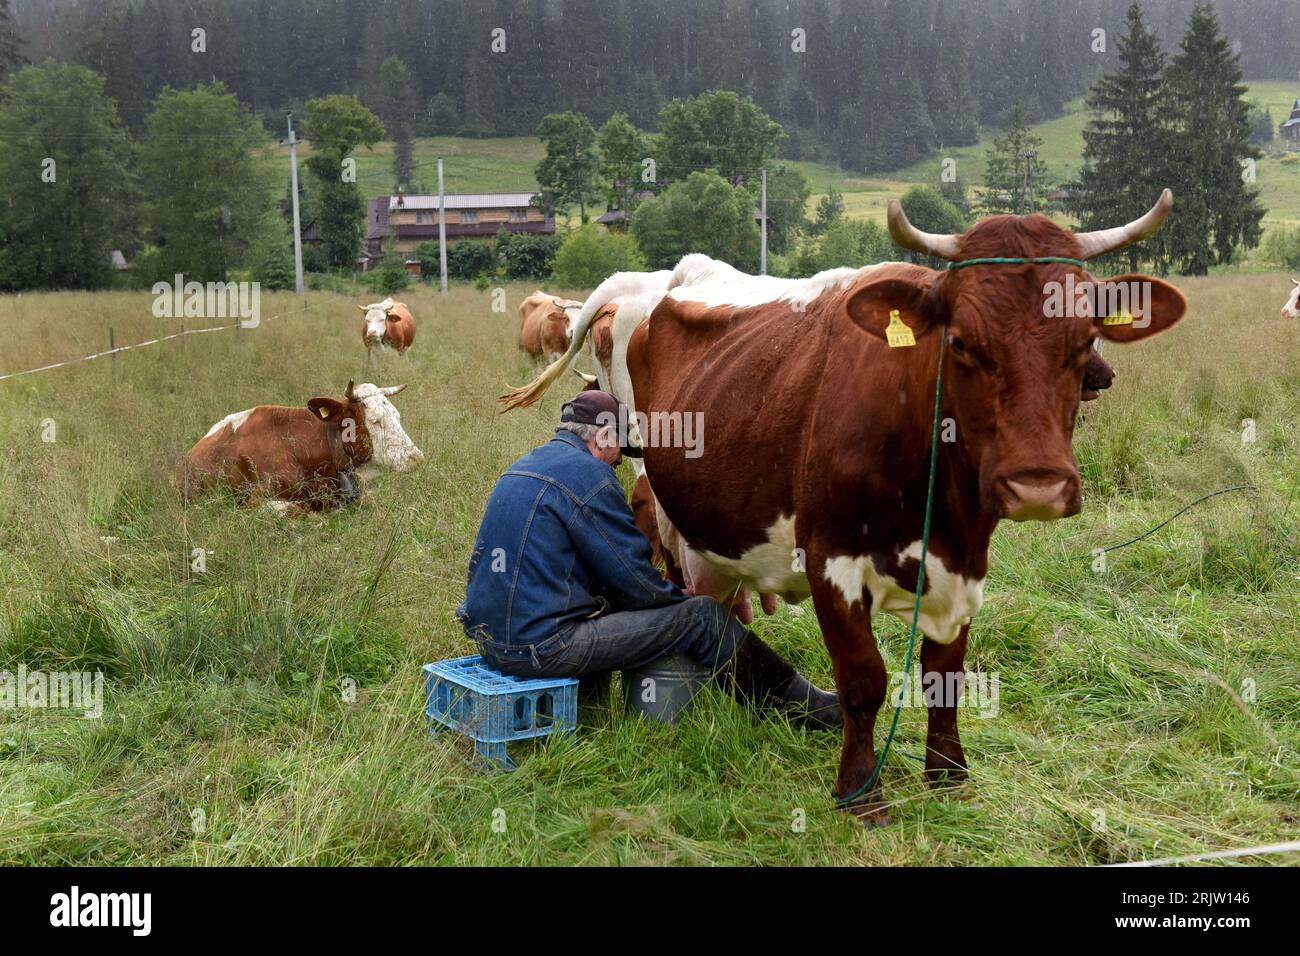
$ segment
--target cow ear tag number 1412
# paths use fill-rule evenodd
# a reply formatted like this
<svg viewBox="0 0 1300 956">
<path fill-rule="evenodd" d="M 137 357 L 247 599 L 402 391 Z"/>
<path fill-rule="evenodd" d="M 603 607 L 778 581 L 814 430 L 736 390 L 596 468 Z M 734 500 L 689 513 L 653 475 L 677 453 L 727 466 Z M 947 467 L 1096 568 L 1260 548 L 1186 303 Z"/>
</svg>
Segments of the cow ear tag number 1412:
<svg viewBox="0 0 1300 956">
<path fill-rule="evenodd" d="M 890 348 L 907 347 L 915 346 L 915 339 L 912 330 L 901 320 L 900 311 L 895 309 L 890 311 L 890 320 L 886 330 L 887 341 Z"/>
</svg>

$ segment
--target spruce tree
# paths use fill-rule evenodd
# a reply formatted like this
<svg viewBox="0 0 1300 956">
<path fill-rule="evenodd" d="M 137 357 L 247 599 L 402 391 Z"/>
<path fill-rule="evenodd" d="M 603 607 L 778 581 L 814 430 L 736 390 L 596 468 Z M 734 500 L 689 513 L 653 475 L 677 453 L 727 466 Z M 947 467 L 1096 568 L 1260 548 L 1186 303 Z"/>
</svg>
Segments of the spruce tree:
<svg viewBox="0 0 1300 956">
<path fill-rule="evenodd" d="M 1129 222 L 1145 213 L 1172 178 L 1168 120 L 1162 80 L 1165 58 L 1158 36 L 1146 27 L 1140 7 L 1135 3 L 1127 11 L 1127 34 L 1118 39 L 1119 69 L 1100 78 L 1089 91 L 1085 102 L 1093 116 L 1084 132 L 1083 168 L 1080 179 L 1080 195 L 1076 205 L 1082 230 L 1102 229 Z M 1132 245 L 1116 256 L 1126 258 L 1130 271 L 1137 272 L 1142 261 L 1151 262 L 1163 273 L 1166 261 L 1165 235 L 1162 231 L 1148 241 Z"/>
<path fill-rule="evenodd" d="M 1021 100 L 1015 100 L 1012 107 L 1009 129 L 1001 137 L 995 138 L 992 147 L 987 151 L 983 193 L 980 198 L 979 207 L 981 215 L 1010 214 L 1026 214 L 1045 211 L 1048 188 L 1046 164 L 1038 157 L 1044 140 L 1030 132 L 1026 125 Z"/>
<path fill-rule="evenodd" d="M 20 52 L 20 46 L 21 42 L 12 19 L 10 0 L 0 0 L 0 81 L 26 61 Z"/>
<path fill-rule="evenodd" d="M 1177 53 L 1165 73 L 1174 127 L 1171 155 L 1177 208 L 1167 229 L 1170 255 L 1180 273 L 1204 276 L 1211 265 L 1231 262 L 1236 246 L 1248 248 L 1258 245 L 1262 232 L 1260 222 L 1265 212 L 1247 175 L 1261 152 L 1250 143 L 1251 126 L 1238 55 L 1232 52 L 1210 4 L 1196 4 Z"/>
</svg>

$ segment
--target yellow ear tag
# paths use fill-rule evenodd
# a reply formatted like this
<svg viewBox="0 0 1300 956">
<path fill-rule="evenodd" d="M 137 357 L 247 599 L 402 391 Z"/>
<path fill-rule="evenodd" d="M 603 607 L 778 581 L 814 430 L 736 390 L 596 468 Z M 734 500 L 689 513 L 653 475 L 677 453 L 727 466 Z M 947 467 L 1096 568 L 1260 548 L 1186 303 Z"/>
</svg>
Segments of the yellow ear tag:
<svg viewBox="0 0 1300 956">
<path fill-rule="evenodd" d="M 890 321 L 886 331 L 888 345 L 892 348 L 915 346 L 915 339 L 912 330 L 901 319 L 899 310 L 890 310 Z"/>
<path fill-rule="evenodd" d="M 321 407 L 318 409 L 321 419 L 327 419 L 329 415 L 329 410 L 325 407 Z"/>
<path fill-rule="evenodd" d="M 1126 307 L 1121 307 L 1117 314 L 1106 316 L 1103 320 L 1102 324 L 1106 326 L 1125 325 L 1131 325 L 1134 320 L 1132 315 Z"/>
</svg>

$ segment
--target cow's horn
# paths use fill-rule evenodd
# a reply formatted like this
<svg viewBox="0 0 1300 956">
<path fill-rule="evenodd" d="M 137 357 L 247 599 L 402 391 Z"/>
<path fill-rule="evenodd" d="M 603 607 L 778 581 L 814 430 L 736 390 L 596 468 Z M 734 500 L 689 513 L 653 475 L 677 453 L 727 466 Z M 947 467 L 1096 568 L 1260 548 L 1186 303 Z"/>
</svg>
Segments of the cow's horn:
<svg viewBox="0 0 1300 956">
<path fill-rule="evenodd" d="M 368 312 L 368 307 L 366 306 L 360 306 L 359 304 L 358 308 L 359 310 L 364 312 Z"/>
<path fill-rule="evenodd" d="M 351 401 L 354 397 L 354 382 L 350 379 L 348 385 L 345 391 L 345 398 Z"/>
<path fill-rule="evenodd" d="M 595 384 L 598 380 L 596 376 L 585 373 L 574 367 L 571 371 L 588 385 Z"/>
<path fill-rule="evenodd" d="M 391 396 L 400 392 L 406 388 L 406 383 L 389 387 L 380 387 L 380 392 L 386 396 Z"/>
<path fill-rule="evenodd" d="M 1140 218 L 1121 227 L 1076 234 L 1082 250 L 1081 259 L 1089 260 L 1148 238 L 1158 231 L 1172 209 L 1173 201 L 1172 192 L 1166 187 L 1152 208 Z"/>
<path fill-rule="evenodd" d="M 942 235 L 924 232 L 913 226 L 907 218 L 898 200 L 891 200 L 888 207 L 887 219 L 890 236 L 897 245 L 910 250 L 950 260 L 958 259 L 959 236 L 955 234 Z"/>
</svg>

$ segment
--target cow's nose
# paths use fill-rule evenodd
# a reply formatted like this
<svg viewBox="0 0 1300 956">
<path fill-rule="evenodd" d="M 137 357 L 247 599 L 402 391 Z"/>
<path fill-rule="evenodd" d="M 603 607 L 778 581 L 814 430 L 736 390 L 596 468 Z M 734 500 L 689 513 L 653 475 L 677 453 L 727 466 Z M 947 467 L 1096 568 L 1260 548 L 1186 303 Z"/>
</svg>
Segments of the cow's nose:
<svg viewBox="0 0 1300 956">
<path fill-rule="evenodd" d="M 1050 521 L 1074 515 L 1082 510 L 1077 475 L 1053 470 L 1025 470 L 998 478 L 996 484 L 1004 518 L 1019 521 Z"/>
</svg>

